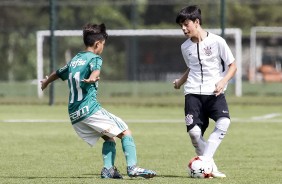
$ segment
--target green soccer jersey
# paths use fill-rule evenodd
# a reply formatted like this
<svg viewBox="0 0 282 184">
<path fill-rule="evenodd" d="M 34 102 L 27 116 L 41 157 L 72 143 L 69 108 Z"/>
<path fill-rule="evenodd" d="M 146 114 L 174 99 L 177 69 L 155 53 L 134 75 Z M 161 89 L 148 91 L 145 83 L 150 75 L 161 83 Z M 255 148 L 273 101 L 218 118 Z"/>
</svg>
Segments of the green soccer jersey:
<svg viewBox="0 0 282 184">
<path fill-rule="evenodd" d="M 70 119 L 73 124 L 86 118 L 98 111 L 101 107 L 97 99 L 98 81 L 92 84 L 86 83 L 81 80 L 88 79 L 93 70 L 101 70 L 102 62 L 102 58 L 99 56 L 91 52 L 79 52 L 74 58 L 63 67 L 57 70 L 56 73 L 62 80 L 68 80 L 69 94 L 69 101 L 68 110 Z"/>
</svg>

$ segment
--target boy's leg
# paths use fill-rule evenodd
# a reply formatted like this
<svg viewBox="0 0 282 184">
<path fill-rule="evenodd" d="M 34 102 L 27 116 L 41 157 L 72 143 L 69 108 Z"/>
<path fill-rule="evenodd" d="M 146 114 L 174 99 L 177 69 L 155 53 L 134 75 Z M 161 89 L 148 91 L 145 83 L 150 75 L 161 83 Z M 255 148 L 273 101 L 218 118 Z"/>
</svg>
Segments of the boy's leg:
<svg viewBox="0 0 282 184">
<path fill-rule="evenodd" d="M 209 123 L 209 119 L 202 110 L 203 106 L 201 98 L 201 97 L 202 96 L 189 94 L 185 96 L 185 121 L 187 128 L 187 132 L 189 135 L 193 146 L 194 146 L 196 153 L 198 156 L 202 156 L 206 145 L 206 141 L 204 140 L 203 135 Z"/>
<path fill-rule="evenodd" d="M 129 176 L 131 177 L 142 176 L 140 177 L 150 178 L 155 176 L 156 174 L 155 172 L 150 170 L 142 169 L 136 166 L 137 163 L 136 148 L 135 144 L 127 125 L 123 120 L 116 116 L 110 113 L 104 109 L 101 109 L 94 114 L 89 118 L 85 119 L 85 124 L 96 131 L 99 132 L 102 137 L 106 136 L 110 138 L 117 137 L 121 139 L 122 147 L 126 157 L 126 161 L 127 163 Z M 115 172 L 113 173 L 118 173 L 114 166 Z M 133 175 L 129 170 L 133 171 L 134 169 Z M 135 168 L 133 169 L 128 169 L 130 168 Z M 103 168 L 102 172 L 105 169 Z M 106 162 L 109 163 L 111 162 Z"/>
<path fill-rule="evenodd" d="M 104 167 L 108 169 L 114 166 L 114 164 L 116 153 L 116 143 L 112 141 L 106 141 L 103 143 L 102 152 L 103 159 L 104 165 Z"/>
<path fill-rule="evenodd" d="M 225 117 L 221 117 L 223 118 L 219 118 L 216 122 L 216 126 L 214 130 L 209 137 L 207 141 L 207 144 L 205 148 L 203 156 L 211 160 L 213 165 L 213 170 L 212 175 L 213 177 L 222 178 L 227 176 L 225 174 L 220 172 L 217 167 L 213 159 L 213 157 L 215 153 L 221 142 L 225 136 L 226 133 L 230 123 L 230 119 Z"/>
<path fill-rule="evenodd" d="M 104 166 L 101 172 L 101 177 L 104 178 L 123 179 L 114 165 L 116 150 L 115 146 L 116 146 L 114 138 L 112 138 L 116 136 L 128 128 L 126 124 L 119 118 L 115 116 L 103 109 L 101 109 L 91 116 L 87 118 L 80 122 L 73 125 L 76 131 L 80 137 L 92 146 L 93 146 L 101 136 L 105 141 L 102 150 Z"/>
<path fill-rule="evenodd" d="M 127 164 L 127 172 L 128 176 L 133 177 L 138 177 L 138 176 L 146 178 L 151 178 L 155 176 L 156 176 L 156 172 L 154 171 L 138 167 L 137 164 L 137 159 L 136 148 L 133 137 L 132 136 L 129 132 L 131 132 L 128 130 L 124 132 L 122 133 L 126 133 L 119 136 L 123 136 L 121 138 L 122 148 L 125 155 L 126 160 Z"/>
<path fill-rule="evenodd" d="M 123 178 L 120 174 L 119 172 L 114 165 L 116 153 L 116 143 L 115 143 L 113 138 L 107 139 L 109 138 L 102 137 L 106 140 L 105 141 L 103 144 L 102 150 L 102 154 L 103 158 L 104 166 L 101 172 L 101 178 L 106 178 L 121 179 Z"/>
<path fill-rule="evenodd" d="M 192 143 L 195 148 L 196 153 L 198 156 L 202 156 L 204 152 L 206 144 L 206 143 L 202 135 L 201 128 L 200 130 L 199 126 L 195 125 L 188 133 L 190 137 Z"/>
<path fill-rule="evenodd" d="M 225 136 L 226 133 L 230 123 L 230 119 L 229 118 L 221 117 L 223 118 L 219 118 L 216 122 L 216 126 L 214 130 L 209 137 L 207 141 L 207 143 L 204 150 L 203 156 L 207 157 L 208 158 L 212 159 L 215 153 L 221 142 Z"/>
<path fill-rule="evenodd" d="M 122 148 L 126 158 L 127 166 L 132 166 L 137 164 L 136 145 L 135 147 L 135 145 L 133 137 L 130 135 L 127 135 L 123 136 L 121 140 Z"/>
</svg>

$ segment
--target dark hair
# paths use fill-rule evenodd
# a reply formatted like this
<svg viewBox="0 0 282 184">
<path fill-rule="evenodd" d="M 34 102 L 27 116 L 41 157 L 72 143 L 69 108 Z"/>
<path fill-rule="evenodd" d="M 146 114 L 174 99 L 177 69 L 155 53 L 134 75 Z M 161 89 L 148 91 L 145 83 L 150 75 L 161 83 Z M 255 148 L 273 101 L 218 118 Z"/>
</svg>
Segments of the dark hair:
<svg viewBox="0 0 282 184">
<path fill-rule="evenodd" d="M 193 21 L 193 23 L 196 19 L 200 19 L 199 20 L 200 25 L 202 25 L 201 14 L 201 9 L 197 7 L 199 6 L 193 5 L 192 6 L 188 6 L 182 9 L 181 9 L 176 18 L 176 23 L 179 24 L 183 23 L 184 21 L 188 19 L 189 20 Z"/>
<path fill-rule="evenodd" d="M 99 25 L 95 24 L 91 24 L 87 23 L 83 28 L 83 39 L 85 46 L 93 46 L 93 45 L 96 41 L 105 40 L 108 38 L 108 34 L 106 32 L 106 27 L 104 23 L 103 23 Z"/>
</svg>

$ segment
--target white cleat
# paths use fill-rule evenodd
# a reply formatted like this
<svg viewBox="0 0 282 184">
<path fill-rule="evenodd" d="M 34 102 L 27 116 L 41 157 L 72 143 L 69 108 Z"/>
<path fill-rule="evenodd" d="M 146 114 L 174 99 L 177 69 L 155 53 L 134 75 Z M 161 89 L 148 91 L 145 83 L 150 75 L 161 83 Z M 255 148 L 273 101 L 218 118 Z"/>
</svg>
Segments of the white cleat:
<svg viewBox="0 0 282 184">
<path fill-rule="evenodd" d="M 211 174 L 213 178 L 224 178 L 227 176 L 225 174 L 219 171 L 213 171 Z"/>
</svg>

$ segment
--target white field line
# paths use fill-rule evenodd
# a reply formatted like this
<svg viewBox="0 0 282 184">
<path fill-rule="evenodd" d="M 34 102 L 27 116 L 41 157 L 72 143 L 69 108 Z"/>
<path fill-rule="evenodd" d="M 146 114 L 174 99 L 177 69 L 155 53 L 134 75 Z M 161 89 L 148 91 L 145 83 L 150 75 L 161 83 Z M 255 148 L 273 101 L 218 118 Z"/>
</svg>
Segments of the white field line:
<svg viewBox="0 0 282 184">
<path fill-rule="evenodd" d="M 250 123 L 262 122 L 269 123 L 267 122 L 274 123 L 282 123 L 282 120 L 280 119 L 272 119 L 282 115 L 281 113 L 274 113 L 270 114 L 266 114 L 261 116 L 255 116 L 248 118 L 241 118 L 231 117 L 231 121 L 236 123 L 237 122 L 241 123 L 242 122 L 252 122 Z M 9 123 L 36 123 L 34 122 L 41 123 L 67 123 L 71 122 L 69 120 L 57 119 L 11 119 L 8 119 L 4 120 L 0 120 L 0 122 Z M 124 119 L 126 123 L 183 123 L 185 122 L 184 119 L 128 119 Z"/>
<path fill-rule="evenodd" d="M 45 119 L 9 119 L 5 120 L 0 120 L 0 122 L 9 123 L 37 123 L 35 122 L 42 123 L 62 123 L 71 122 L 68 120 L 57 120 L 53 119 L 49 120 Z M 166 119 L 133 119 L 129 119 L 124 121 L 127 123 L 180 123 L 185 121 L 181 119 L 170 119 L 172 120 Z"/>
<path fill-rule="evenodd" d="M 276 117 L 281 116 L 281 114 L 279 113 L 270 113 L 272 114 L 267 114 L 265 115 L 252 117 L 253 120 L 261 120 L 262 118 L 262 120 L 275 118 Z"/>
<path fill-rule="evenodd" d="M 45 122 L 50 123 L 62 123 L 69 122 L 68 120 L 64 120 L 48 119 L 49 120 L 45 119 L 8 119 L 1 121 L 0 119 L 0 122 L 9 123 L 47 123 Z"/>
</svg>

